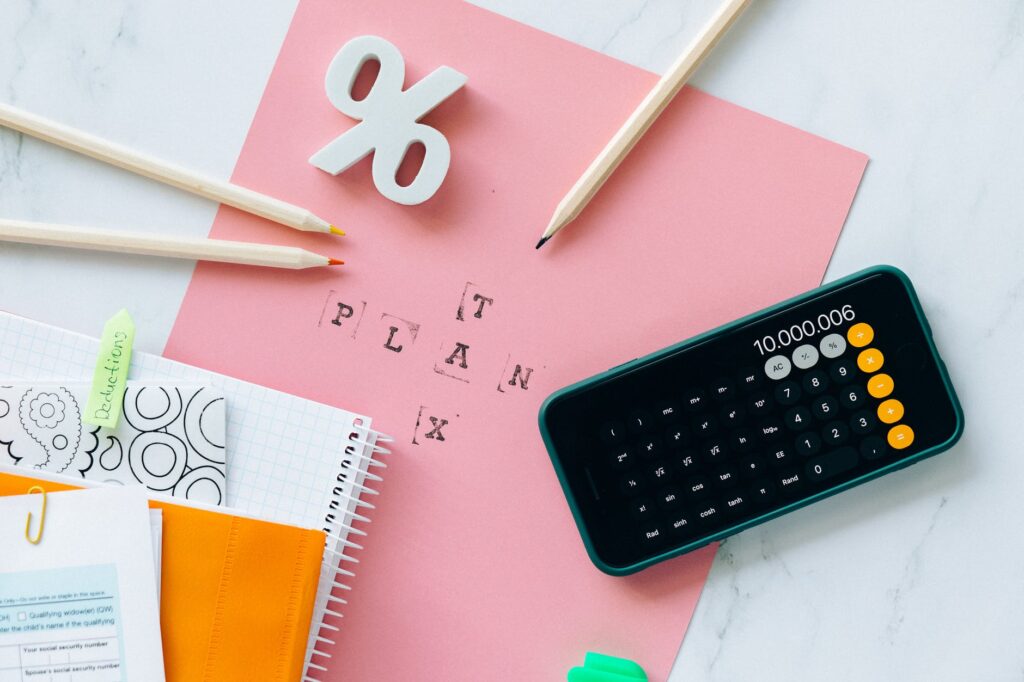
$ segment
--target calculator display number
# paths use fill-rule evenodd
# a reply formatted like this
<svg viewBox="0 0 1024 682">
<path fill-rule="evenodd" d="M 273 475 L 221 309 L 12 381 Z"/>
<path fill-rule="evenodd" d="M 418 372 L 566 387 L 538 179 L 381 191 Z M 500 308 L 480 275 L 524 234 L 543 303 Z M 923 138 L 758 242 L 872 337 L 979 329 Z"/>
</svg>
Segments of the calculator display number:
<svg viewBox="0 0 1024 682">
<path fill-rule="evenodd" d="M 852 305 L 846 304 L 819 314 L 816 318 L 804 320 L 752 341 L 754 346 L 761 356 L 789 346 L 793 343 L 798 342 L 812 337 L 819 333 L 828 331 L 841 326 L 855 319 L 856 314 Z"/>
</svg>

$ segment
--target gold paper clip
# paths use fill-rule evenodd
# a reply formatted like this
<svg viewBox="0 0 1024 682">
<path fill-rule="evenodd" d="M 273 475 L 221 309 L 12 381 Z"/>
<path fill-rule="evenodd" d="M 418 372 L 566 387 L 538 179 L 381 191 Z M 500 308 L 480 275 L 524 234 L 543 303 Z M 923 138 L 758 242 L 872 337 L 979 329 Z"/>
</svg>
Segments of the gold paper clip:
<svg viewBox="0 0 1024 682">
<path fill-rule="evenodd" d="M 32 522 L 32 512 L 28 513 L 26 521 L 25 534 L 26 540 L 34 545 L 38 545 L 41 541 L 45 522 L 47 503 L 47 493 L 41 486 L 32 486 L 28 491 L 29 495 L 36 492 L 42 493 L 42 506 L 38 531 L 34 538 L 30 534 L 30 530 Z"/>
</svg>

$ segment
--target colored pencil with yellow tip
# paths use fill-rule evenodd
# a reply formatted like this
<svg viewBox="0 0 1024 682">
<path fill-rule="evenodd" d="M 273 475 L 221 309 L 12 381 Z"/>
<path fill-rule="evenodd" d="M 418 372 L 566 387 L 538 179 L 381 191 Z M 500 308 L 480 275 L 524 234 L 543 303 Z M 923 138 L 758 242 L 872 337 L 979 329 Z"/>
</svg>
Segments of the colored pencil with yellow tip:
<svg viewBox="0 0 1024 682">
<path fill-rule="evenodd" d="M 345 232 L 306 209 L 227 181 L 216 179 L 44 118 L 12 106 L 0 103 L 0 125 L 157 181 L 267 219 L 297 230 L 332 234 L 344 236 Z"/>
</svg>

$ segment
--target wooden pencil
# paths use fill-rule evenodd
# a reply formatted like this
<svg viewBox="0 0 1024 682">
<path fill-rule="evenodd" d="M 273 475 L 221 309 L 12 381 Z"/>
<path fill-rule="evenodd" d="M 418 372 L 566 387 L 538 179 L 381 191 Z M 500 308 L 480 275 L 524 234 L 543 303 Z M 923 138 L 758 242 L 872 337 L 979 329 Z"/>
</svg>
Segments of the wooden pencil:
<svg viewBox="0 0 1024 682">
<path fill-rule="evenodd" d="M 229 182 L 209 177 L 185 168 L 50 120 L 0 102 L 0 125 L 146 177 L 239 209 L 298 230 L 344 235 L 343 231 L 306 209 Z"/>
<path fill-rule="evenodd" d="M 343 261 L 313 253 L 296 247 L 292 247 L 198 238 L 175 237 L 14 220 L 0 220 L 0 241 L 175 258 L 201 260 L 290 269 L 300 269 L 331 265 L 342 265 Z"/>
<path fill-rule="evenodd" d="M 751 0 L 725 0 L 687 48 L 651 90 L 560 202 L 536 247 L 538 249 L 554 235 L 578 216 L 673 98 L 680 90 Z"/>
</svg>

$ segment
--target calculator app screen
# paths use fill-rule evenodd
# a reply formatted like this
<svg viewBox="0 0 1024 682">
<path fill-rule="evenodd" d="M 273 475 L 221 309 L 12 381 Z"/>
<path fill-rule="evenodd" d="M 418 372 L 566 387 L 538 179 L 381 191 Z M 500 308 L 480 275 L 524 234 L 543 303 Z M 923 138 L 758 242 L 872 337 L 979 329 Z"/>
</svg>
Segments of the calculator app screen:
<svg viewBox="0 0 1024 682">
<path fill-rule="evenodd" d="M 958 419 L 928 334 L 901 279 L 883 270 L 794 304 L 765 312 L 645 362 L 633 363 L 597 382 L 590 382 L 550 403 L 545 420 L 569 490 L 594 551 L 610 566 L 626 566 L 764 515 L 902 461 L 948 441 L 956 432 Z"/>
</svg>

